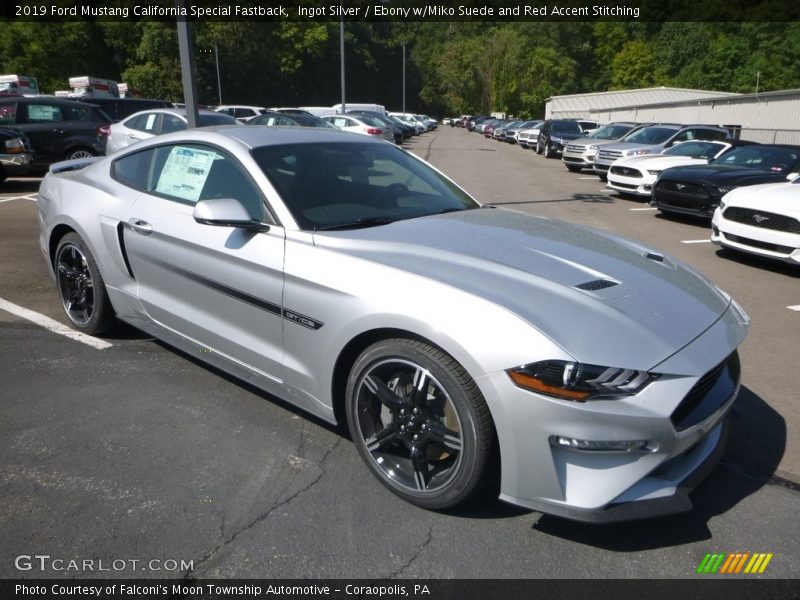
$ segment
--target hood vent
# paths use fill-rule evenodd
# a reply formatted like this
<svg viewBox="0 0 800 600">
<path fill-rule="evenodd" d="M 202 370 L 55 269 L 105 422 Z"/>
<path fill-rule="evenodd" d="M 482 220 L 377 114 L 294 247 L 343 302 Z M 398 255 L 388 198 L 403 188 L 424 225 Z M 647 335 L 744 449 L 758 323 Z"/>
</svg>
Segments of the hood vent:
<svg viewBox="0 0 800 600">
<path fill-rule="evenodd" d="M 618 285 L 618 282 L 610 280 L 602 279 L 597 279 L 573 286 L 577 289 L 588 291 L 597 291 L 608 288 Z"/>
</svg>

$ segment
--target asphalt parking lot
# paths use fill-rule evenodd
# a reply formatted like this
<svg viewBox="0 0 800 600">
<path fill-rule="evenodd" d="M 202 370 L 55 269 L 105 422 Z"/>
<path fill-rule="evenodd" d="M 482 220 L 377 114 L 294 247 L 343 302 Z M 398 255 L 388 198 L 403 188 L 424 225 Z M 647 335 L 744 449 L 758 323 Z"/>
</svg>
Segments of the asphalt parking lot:
<svg viewBox="0 0 800 600">
<path fill-rule="evenodd" d="M 609 526 L 581 525 L 511 507 L 486 496 L 457 511 L 434 513 L 413 507 L 388 492 L 369 474 L 345 434 L 267 395 L 231 379 L 130 328 L 122 327 L 100 349 L 58 334 L 20 316 L 19 306 L 61 323 L 66 323 L 37 246 L 36 179 L 15 179 L 0 185 L 0 359 L 2 414 L 0 425 L 0 572 L 2 578 L 56 576 L 347 578 L 690 578 L 707 552 L 767 552 L 775 554 L 763 577 L 797 578 L 800 573 L 800 427 L 795 359 L 800 331 L 800 269 L 729 254 L 708 243 L 708 224 L 660 217 L 645 204 L 608 194 L 596 176 L 568 173 L 560 162 L 462 130 L 445 127 L 409 142 L 409 149 L 432 162 L 483 202 L 618 232 L 673 254 L 701 271 L 734 296 L 754 320 L 742 349 L 743 387 L 729 446 L 721 464 L 692 496 L 697 509 L 691 513 L 638 523 Z M 116 561 L 121 568 L 101 573 L 19 570 L 17 556 L 40 554 L 63 559 Z"/>
</svg>

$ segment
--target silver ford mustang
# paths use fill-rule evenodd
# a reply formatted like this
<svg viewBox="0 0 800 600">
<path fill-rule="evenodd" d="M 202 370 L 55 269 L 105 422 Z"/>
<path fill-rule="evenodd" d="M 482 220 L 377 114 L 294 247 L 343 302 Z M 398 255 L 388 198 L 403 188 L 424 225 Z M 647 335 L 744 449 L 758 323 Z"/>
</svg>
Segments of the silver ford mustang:
<svg viewBox="0 0 800 600">
<path fill-rule="evenodd" d="M 724 451 L 728 416 L 739 388 L 738 346 L 746 334 L 749 318 L 727 294 L 672 257 L 605 232 L 481 205 L 435 168 L 393 145 L 338 131 L 291 128 L 223 127 L 173 133 L 141 142 L 111 157 L 58 163 L 44 179 L 39 195 L 40 244 L 70 323 L 88 334 L 102 334 L 119 319 L 331 422 L 346 422 L 358 451 L 378 480 L 404 499 L 430 509 L 443 509 L 465 501 L 489 482 L 498 482 L 501 500 L 577 520 L 608 522 L 690 510 L 688 494 Z"/>
</svg>

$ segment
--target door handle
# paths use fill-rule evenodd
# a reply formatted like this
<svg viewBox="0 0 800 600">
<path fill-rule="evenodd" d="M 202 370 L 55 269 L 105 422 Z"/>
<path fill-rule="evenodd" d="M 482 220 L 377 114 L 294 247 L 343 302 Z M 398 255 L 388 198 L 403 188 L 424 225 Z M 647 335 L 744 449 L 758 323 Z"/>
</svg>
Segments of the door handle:
<svg viewBox="0 0 800 600">
<path fill-rule="evenodd" d="M 136 232 L 144 235 L 148 235 L 152 233 L 153 229 L 152 225 L 142 220 L 135 218 L 131 218 L 128 222 L 132 229 Z"/>
<path fill-rule="evenodd" d="M 137 140 L 140 139 L 136 136 L 132 134 L 128 134 L 128 138 L 131 139 Z"/>
</svg>

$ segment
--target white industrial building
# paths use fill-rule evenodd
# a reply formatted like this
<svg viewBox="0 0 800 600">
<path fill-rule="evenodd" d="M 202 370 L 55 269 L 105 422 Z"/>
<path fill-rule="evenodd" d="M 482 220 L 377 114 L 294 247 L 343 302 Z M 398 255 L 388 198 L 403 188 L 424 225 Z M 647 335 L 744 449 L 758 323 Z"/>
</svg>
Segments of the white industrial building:
<svg viewBox="0 0 800 600">
<path fill-rule="evenodd" d="M 655 88 L 551 97 L 546 103 L 546 118 L 588 118 L 605 122 L 618 121 L 696 123 L 741 126 L 740 138 L 765 143 L 777 143 L 800 144 L 800 89 L 750 94 L 741 94 L 660 87 Z"/>
</svg>

